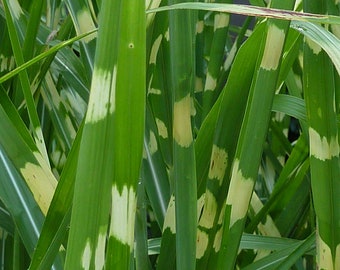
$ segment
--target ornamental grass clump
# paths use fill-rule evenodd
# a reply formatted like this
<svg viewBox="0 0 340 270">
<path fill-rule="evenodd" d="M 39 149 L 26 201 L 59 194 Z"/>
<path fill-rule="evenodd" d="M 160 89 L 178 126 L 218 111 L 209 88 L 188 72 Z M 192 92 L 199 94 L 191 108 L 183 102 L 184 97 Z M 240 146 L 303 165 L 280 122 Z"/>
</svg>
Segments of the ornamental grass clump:
<svg viewBox="0 0 340 270">
<path fill-rule="evenodd" d="M 336 0 L 271 1 L 251 0 L 246 6 L 230 0 L 220 1 L 111 0 L 93 1 L 67 0 L 33 1 L 3 0 L 0 4 L 0 252 L 0 262 L 4 269 L 257 269 L 340 269 L 340 150 L 339 145 L 340 75 L 340 4 Z M 241 23 L 235 21 L 234 14 L 242 15 Z"/>
</svg>

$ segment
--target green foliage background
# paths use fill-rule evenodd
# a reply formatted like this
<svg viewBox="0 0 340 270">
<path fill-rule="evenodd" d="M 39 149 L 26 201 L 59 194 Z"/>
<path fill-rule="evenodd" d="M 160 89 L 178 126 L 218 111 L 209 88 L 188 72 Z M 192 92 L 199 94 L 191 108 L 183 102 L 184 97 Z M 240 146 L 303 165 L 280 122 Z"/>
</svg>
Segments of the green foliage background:
<svg viewBox="0 0 340 270">
<path fill-rule="evenodd" d="M 1 0 L 0 8 L 0 269 L 311 269 L 340 269 L 340 151 L 339 147 L 340 71 L 340 5 L 337 0 L 273 1 L 252 0 L 245 6 L 226 0 L 188 2 L 173 0 L 58 0 L 36 1 Z M 234 14 L 242 15 L 242 26 L 234 23 Z"/>
</svg>

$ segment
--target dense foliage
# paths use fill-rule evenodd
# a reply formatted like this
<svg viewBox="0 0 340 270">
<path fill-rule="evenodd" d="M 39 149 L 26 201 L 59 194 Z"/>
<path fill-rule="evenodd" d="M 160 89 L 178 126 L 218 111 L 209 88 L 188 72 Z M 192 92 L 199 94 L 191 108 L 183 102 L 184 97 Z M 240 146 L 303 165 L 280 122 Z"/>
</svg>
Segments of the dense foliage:
<svg viewBox="0 0 340 270">
<path fill-rule="evenodd" d="M 0 8 L 0 269 L 162 269 L 340 269 L 340 155 L 339 142 L 340 78 L 340 5 L 337 0 L 251 0 L 248 5 L 240 5 L 231 0 L 190 2 L 178 0 L 51 0 L 45 1 L 1 0 Z"/>
</svg>

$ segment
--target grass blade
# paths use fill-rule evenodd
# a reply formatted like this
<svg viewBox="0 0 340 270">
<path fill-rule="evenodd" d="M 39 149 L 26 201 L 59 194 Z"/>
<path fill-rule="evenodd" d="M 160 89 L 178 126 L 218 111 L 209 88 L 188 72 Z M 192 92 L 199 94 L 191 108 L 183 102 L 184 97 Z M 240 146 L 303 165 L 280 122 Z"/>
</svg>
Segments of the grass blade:
<svg viewBox="0 0 340 270">
<path fill-rule="evenodd" d="M 82 133 L 82 129 L 81 127 L 74 142 L 59 180 L 58 185 L 49 208 L 36 248 L 31 260 L 30 269 L 46 269 L 50 268 L 58 252 L 62 242 L 65 238 L 67 231 L 67 226 L 69 226 L 70 220 L 70 215 L 74 189 L 74 185 L 80 141 Z"/>
<path fill-rule="evenodd" d="M 36 108 L 31 91 L 29 79 L 27 72 L 25 72 L 19 74 L 20 81 L 24 95 L 30 120 L 33 128 L 32 132 L 38 148 L 40 152 L 43 156 L 46 162 L 49 163 L 48 157 L 42 132 L 40 123 Z M 17 19 L 15 15 L 20 17 L 22 10 L 17 10 L 20 6 L 11 5 L 6 1 L 3 2 L 4 6 L 6 15 L 6 20 L 13 49 L 13 51 L 16 62 L 17 65 L 21 65 L 24 63 L 24 59 L 19 41 L 18 35 L 15 28 L 14 24 L 14 20 Z M 11 13 L 10 8 L 13 8 Z M 15 14 L 14 16 L 11 14 Z"/>
<path fill-rule="evenodd" d="M 195 269 L 196 238 L 197 216 L 197 186 L 194 149 L 191 120 L 192 104 L 192 97 L 194 89 L 195 61 L 195 50 L 193 41 L 195 32 L 195 13 L 191 11 L 174 11 L 169 14 L 170 40 L 171 72 L 171 79 L 173 106 L 173 178 L 175 189 L 176 237 L 176 261 L 177 269 L 184 269 L 186 270 Z M 173 0 L 169 3 L 178 3 L 178 0 Z"/>
<path fill-rule="evenodd" d="M 335 106 L 335 93 L 334 72 L 332 63 L 327 55 L 318 44 L 307 38 L 304 44 L 304 73 L 303 82 L 309 128 L 311 180 L 314 204 L 317 220 L 317 264 L 320 269 L 336 269 L 340 267 L 339 255 L 340 239 L 340 221 L 339 202 L 338 198 L 340 193 L 340 169 L 339 165 L 340 151 L 338 136 L 337 114 Z M 315 12 L 325 12 L 326 1 L 304 1 L 304 10 Z"/>
<path fill-rule="evenodd" d="M 311 22 L 329 24 L 340 24 L 340 16 L 326 15 L 316 14 L 304 12 L 297 12 L 285 9 L 269 8 L 247 5 L 232 4 L 210 3 L 200 3 L 193 2 L 189 3 L 180 3 L 148 10 L 146 14 L 163 11 L 187 9 L 198 10 L 202 10 L 218 12 L 223 12 L 243 15 L 248 16 L 264 17 L 269 18 L 285 20 L 310 21 Z"/>
<path fill-rule="evenodd" d="M 223 236 L 222 237 L 222 251 L 219 255 L 219 267 L 226 269 L 233 269 L 236 259 L 238 246 L 244 227 L 247 212 L 257 175 L 266 134 L 270 117 L 273 98 L 275 93 L 285 39 L 289 23 L 282 21 L 268 20 L 266 32 L 263 39 L 258 62 L 258 70 L 252 84 L 245 115 L 242 125 L 231 175 L 231 180 L 226 203 L 226 211 Z M 285 1 L 285 4 L 280 1 L 272 1 L 272 7 L 293 8 L 294 1 Z M 227 256 L 227 250 L 229 258 L 228 260 L 223 259 Z M 275 49 L 275 53 L 271 52 Z"/>
<path fill-rule="evenodd" d="M 143 138 L 144 130 L 145 68 L 145 32 L 144 1 L 102 1 L 100 24 L 93 77 L 89 102 L 79 154 L 78 169 L 76 177 L 74 203 L 72 212 L 71 225 L 65 269 L 100 268 L 109 268 L 125 269 L 129 267 L 131 253 L 133 249 L 135 208 L 136 204 L 136 192 L 142 155 Z M 109 222 L 109 215 L 111 205 L 111 221 L 107 244 L 106 239 Z M 112 9 L 117 13 L 112 17 Z M 87 215 L 83 212 L 83 208 L 87 209 Z M 88 213 L 92 217 L 89 221 Z M 79 230 L 80 225 L 84 230 Z"/>
</svg>

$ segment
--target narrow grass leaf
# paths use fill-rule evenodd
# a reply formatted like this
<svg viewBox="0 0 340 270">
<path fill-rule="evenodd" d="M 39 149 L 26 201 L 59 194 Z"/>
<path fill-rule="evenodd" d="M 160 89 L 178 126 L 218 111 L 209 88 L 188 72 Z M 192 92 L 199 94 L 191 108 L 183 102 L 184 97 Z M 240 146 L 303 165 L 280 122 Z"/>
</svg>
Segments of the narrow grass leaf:
<svg viewBox="0 0 340 270">
<path fill-rule="evenodd" d="M 69 11 L 75 28 L 78 35 L 81 35 L 87 32 L 91 32 L 96 29 L 96 25 L 94 19 L 87 2 L 79 0 L 67 0 L 66 3 L 68 7 L 68 11 Z M 83 58 L 87 64 L 88 70 L 87 70 L 90 75 L 93 70 L 94 66 L 94 58 L 96 43 L 95 36 L 96 38 L 96 33 L 92 33 L 92 34 L 86 37 L 81 43 L 84 53 Z"/>
<path fill-rule="evenodd" d="M 315 210 L 317 221 L 317 264 L 320 269 L 336 269 L 340 267 L 339 255 L 340 249 L 340 213 L 338 210 L 340 205 L 337 199 L 340 193 L 340 150 L 338 136 L 337 114 L 335 104 L 335 81 L 334 76 L 338 76 L 334 71 L 332 61 L 319 45 L 307 37 L 304 43 L 304 66 L 303 83 L 309 128 L 310 161 L 311 171 L 311 183 Z M 324 8 L 326 1 L 304 1 L 304 8 L 306 11 L 319 12 L 325 12 Z"/>
<path fill-rule="evenodd" d="M 173 11 L 169 15 L 170 52 L 171 66 L 171 79 L 173 119 L 173 174 L 175 203 L 176 237 L 176 269 L 195 269 L 196 238 L 197 216 L 197 186 L 195 162 L 195 157 L 191 119 L 193 109 L 192 106 L 192 101 L 194 89 L 195 61 L 195 50 L 193 41 L 195 32 L 196 13 L 192 11 Z M 173 0 L 169 3 L 178 3 L 178 0 Z"/>
<path fill-rule="evenodd" d="M 309 22 L 293 21 L 291 27 L 295 29 L 307 37 L 315 43 L 319 45 L 328 55 L 336 68 L 339 75 L 340 73 L 340 58 L 339 54 L 340 46 L 340 41 L 338 37 L 337 37 L 329 31 L 317 24 Z"/>
<path fill-rule="evenodd" d="M 39 119 L 36 108 L 31 91 L 29 79 L 27 72 L 24 72 L 19 75 L 20 81 L 27 106 L 27 108 L 31 123 L 33 128 L 32 132 L 38 148 L 40 152 L 43 156 L 48 165 L 49 161 L 47 153 Z M 12 14 L 16 14 L 17 15 L 18 10 L 13 9 L 11 14 L 10 7 L 14 6 L 9 5 L 7 1 L 3 1 L 4 6 L 6 15 L 6 20 L 13 49 L 13 51 L 17 66 L 18 65 L 22 65 L 24 62 L 24 58 L 22 53 L 18 35 L 15 28 L 14 23 L 14 19 L 17 19 Z M 21 7 L 17 6 L 16 8 Z"/>
<path fill-rule="evenodd" d="M 120 8 L 117 12 L 119 19 L 119 28 L 115 39 L 118 44 L 117 61 L 115 65 L 117 71 L 115 95 L 115 108 L 114 115 L 115 129 L 113 130 L 114 146 L 113 161 L 114 171 L 112 187 L 112 195 L 111 218 L 109 237 L 109 241 L 106 253 L 106 268 L 118 268 L 125 269 L 129 268 L 130 263 L 134 247 L 134 235 L 135 209 L 137 201 L 137 187 L 140 180 L 140 171 L 142 159 L 145 113 L 145 99 L 146 71 L 145 66 L 146 60 L 145 9 L 145 2 L 141 0 L 131 0 L 127 1 L 121 1 Z M 109 9 L 106 13 L 108 17 L 112 16 Z M 108 34 L 112 31 L 110 27 L 107 28 Z"/>
<path fill-rule="evenodd" d="M 22 138 L 29 138 L 28 135 L 23 137 L 16 128 L 16 122 L 12 120 L 17 120 L 18 116 L 13 119 L 9 118 L 9 117 L 0 105 L 0 115 L 1 119 L 0 124 L 0 144 L 7 155 L 12 161 L 15 167 L 25 180 L 29 188 L 35 197 L 36 201 L 44 215 L 46 215 L 49 206 L 57 183 L 55 178 L 39 151 L 32 141 L 28 144 Z M 19 120 L 18 126 L 24 125 Z M 26 131 L 22 127 L 19 131 Z"/>
<path fill-rule="evenodd" d="M 0 183 L 0 198 L 6 206 L 16 224 L 16 230 L 19 230 L 21 238 L 29 254 L 33 254 L 36 243 L 37 243 L 40 231 L 43 221 L 43 215 L 34 199 L 31 192 L 27 187 L 24 180 L 17 170 L 15 166 L 11 161 L 2 146 L 0 146 L 0 176 L 2 180 Z"/>
<path fill-rule="evenodd" d="M 48 110 L 58 137 L 63 150 L 67 155 L 70 150 L 73 141 L 76 135 L 75 129 L 73 125 L 70 117 L 67 113 L 66 109 L 63 104 L 62 99 L 59 94 L 57 90 L 54 82 L 50 73 L 46 73 L 45 80 L 42 85 L 42 91 L 41 93 L 45 103 Z"/>
<path fill-rule="evenodd" d="M 205 83 L 203 95 L 203 118 L 207 115 L 210 109 L 217 98 L 219 93 L 217 89 L 218 82 L 223 61 L 225 47 L 227 39 L 229 23 L 230 23 L 230 15 L 223 13 L 214 13 L 214 31 L 213 38 L 210 50 L 209 59 L 207 70 L 207 74 L 205 79 Z M 231 3 L 230 0 L 226 1 L 217 1 Z"/>
<path fill-rule="evenodd" d="M 162 154 L 159 148 L 159 144 L 156 138 L 157 130 L 156 125 L 154 122 L 151 110 L 148 103 L 146 105 L 146 123 L 144 141 L 144 151 L 142 173 L 142 177 L 151 206 L 154 212 L 155 216 L 160 228 L 163 228 L 167 208 L 170 198 L 170 188 L 169 177 L 167 171 L 166 165 L 162 156 Z"/>
<path fill-rule="evenodd" d="M 25 60 L 31 59 L 34 53 L 34 49 L 36 41 L 36 38 L 39 27 L 41 17 L 43 8 L 43 2 L 42 0 L 38 0 L 38 1 L 31 2 L 30 10 L 30 14 L 28 22 L 23 45 L 22 47 L 23 49 L 23 55 Z"/>
<path fill-rule="evenodd" d="M 61 243 L 63 242 L 68 231 L 68 227 L 70 222 L 70 215 L 74 189 L 74 185 L 77 165 L 79 148 L 82 132 L 82 126 L 78 132 L 75 140 L 72 146 L 72 148 L 68 156 L 61 175 L 48 212 L 34 253 L 31 260 L 30 269 L 46 269 L 51 267 L 61 247 Z"/>
<path fill-rule="evenodd" d="M 93 77 L 89 102 L 80 149 L 75 188 L 74 204 L 72 212 L 71 225 L 66 262 L 66 269 L 97 268 L 111 268 L 128 269 L 133 249 L 136 198 L 136 192 L 141 164 L 144 128 L 145 70 L 145 35 L 143 30 L 145 26 L 144 1 L 102 1 L 100 24 Z M 92 218 L 90 219 L 82 212 L 84 206 Z M 79 226 L 83 226 L 88 225 L 82 230 L 78 230 Z M 116 11 L 116 16 L 112 16 L 111 10 Z M 109 213 L 111 209 L 110 226 L 109 225 Z"/>
<path fill-rule="evenodd" d="M 70 45 L 76 41 L 77 41 L 83 38 L 96 32 L 98 30 L 96 29 L 89 32 L 87 32 L 83 34 L 70 39 L 66 41 L 61 42 L 52 47 L 46 51 L 23 63 L 14 69 L 4 75 L 0 78 L 0 83 L 2 83 L 18 74 L 22 71 L 23 71 L 32 65 L 52 54 L 58 51 L 62 48 Z"/>
<path fill-rule="evenodd" d="M 222 251 L 219 255 L 219 267 L 227 269 L 233 269 L 236 261 L 238 246 L 243 230 L 248 208 L 258 172 L 263 147 L 271 113 L 271 108 L 275 92 L 286 35 L 290 23 L 283 21 L 267 20 L 267 28 L 263 38 L 257 65 L 258 70 L 254 77 L 241 130 L 231 174 L 230 185 L 226 202 L 226 213 L 222 239 Z M 284 4 L 279 1 L 271 2 L 272 7 L 289 8 L 293 7 L 294 1 L 286 1 Z M 222 259 L 227 255 L 228 251 L 229 260 Z"/>
<path fill-rule="evenodd" d="M 116 74 L 117 53 L 112 53 L 111 49 L 115 52 L 118 46 L 115 36 L 118 32 L 119 17 L 107 14 L 108 10 L 120 11 L 120 2 L 104 1 L 102 6 L 103 10 L 100 23 L 104 25 L 99 29 L 95 65 L 92 81 L 90 98 L 81 141 L 76 176 L 69 239 L 65 265 L 65 269 L 88 269 L 97 267 L 103 269 L 105 262 L 105 254 L 106 236 L 108 228 L 113 172 L 112 164 L 114 151 L 112 142 L 114 125 L 113 118 L 115 103 Z M 79 17 L 91 15 L 85 7 L 79 10 Z M 106 34 L 109 25 L 114 25 L 115 35 Z M 72 10 L 74 18 L 76 20 L 76 10 Z M 86 209 L 86 213 L 82 209 Z"/>
<path fill-rule="evenodd" d="M 287 258 L 282 262 L 280 264 L 277 268 L 279 270 L 283 270 L 288 269 L 293 266 L 296 261 L 306 253 L 306 251 L 310 250 L 313 245 L 315 245 L 315 234 L 313 233 L 298 246 L 295 250 L 291 252 Z"/>
<path fill-rule="evenodd" d="M 210 156 L 205 154 L 206 164 L 197 164 L 198 167 L 207 167 L 207 172 L 205 184 L 205 191 L 204 207 L 198 223 L 198 233 L 196 257 L 198 269 L 216 268 L 217 259 L 220 249 L 221 233 L 223 229 L 222 225 L 224 210 L 224 205 L 229 183 L 229 177 L 232 161 L 235 154 L 236 145 L 248 96 L 252 78 L 257 59 L 256 53 L 259 49 L 260 41 L 262 38 L 264 25 L 260 25 L 240 49 L 235 58 L 233 67 L 230 72 L 229 79 L 226 85 L 222 91 L 221 95 L 203 123 L 196 144 L 197 150 L 208 150 L 199 148 L 210 143 L 210 138 L 201 145 L 200 136 L 208 134 L 206 130 L 207 121 L 212 121 L 215 111 L 214 107 L 218 105 L 218 109 L 215 121 L 215 126 L 211 129 L 213 132 L 211 145 L 208 144 Z M 222 131 L 229 130 L 227 135 Z"/>
<path fill-rule="evenodd" d="M 306 110 L 305 104 L 303 99 L 292 96 L 291 95 L 277 94 L 274 98 L 273 102 L 272 111 L 281 112 L 293 117 L 301 121 L 305 122 L 307 121 Z"/>
<path fill-rule="evenodd" d="M 315 14 L 304 12 L 297 12 L 289 10 L 273 8 L 268 8 L 256 6 L 246 5 L 232 4 L 210 3 L 200 3 L 193 2 L 189 3 L 181 3 L 157 8 L 149 10 L 147 10 L 147 14 L 156 12 L 181 9 L 203 10 L 210 11 L 231 13 L 243 15 L 248 16 L 265 17 L 269 18 L 285 20 L 291 20 L 306 21 L 318 23 L 331 24 L 340 24 L 340 16 L 327 15 Z"/>
<path fill-rule="evenodd" d="M 298 257 L 301 253 L 305 253 L 309 251 L 313 246 L 315 239 L 315 234 L 312 234 L 312 235 L 303 241 L 292 244 L 288 247 L 283 249 L 278 250 L 263 258 L 241 269 L 246 270 L 260 270 L 258 269 L 264 270 L 279 269 L 280 264 L 284 263 L 287 258 L 292 254 L 297 251 L 299 252 Z M 288 268 L 284 268 L 282 269 L 286 269 Z"/>
</svg>

